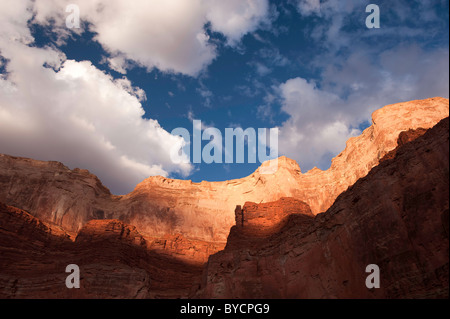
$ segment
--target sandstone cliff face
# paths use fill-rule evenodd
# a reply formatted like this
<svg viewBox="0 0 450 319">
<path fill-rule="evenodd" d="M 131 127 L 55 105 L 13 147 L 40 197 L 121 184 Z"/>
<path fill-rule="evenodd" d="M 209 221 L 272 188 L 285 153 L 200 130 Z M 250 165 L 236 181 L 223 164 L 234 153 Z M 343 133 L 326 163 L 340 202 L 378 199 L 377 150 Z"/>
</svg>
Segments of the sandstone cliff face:
<svg viewBox="0 0 450 319">
<path fill-rule="evenodd" d="M 255 241 L 256 233 L 245 231 L 246 225 L 237 225 L 232 228 L 226 249 L 210 257 L 204 273 L 202 286 L 195 296 L 206 298 L 448 298 L 449 272 L 449 221 L 449 122 L 448 117 L 422 136 L 399 147 L 393 158 L 385 160 L 338 197 L 336 201 L 327 211 L 312 218 L 307 215 L 292 215 L 280 231 L 262 240 Z M 364 283 L 368 275 L 365 271 L 368 264 L 376 264 L 380 267 L 381 285 L 380 289 L 368 289 Z M 250 204 L 252 212 L 264 211 L 269 204 L 260 205 Z"/>
<path fill-rule="evenodd" d="M 243 208 L 238 205 L 235 210 L 236 220 L 236 228 L 239 229 L 239 233 L 243 233 L 251 237 L 265 237 L 280 230 L 285 224 L 289 216 L 297 214 L 313 217 L 310 207 L 305 203 L 296 199 L 283 197 L 277 201 L 273 202 L 259 204 L 251 202 L 246 202 Z M 227 243 L 230 244 L 229 237 Z"/>
<path fill-rule="evenodd" d="M 118 220 L 94 220 L 89 222 L 81 229 L 76 238 L 76 243 L 92 243 L 100 241 L 118 241 L 134 245 L 146 247 L 148 242 L 140 235 L 135 226 L 127 225 Z"/>
<path fill-rule="evenodd" d="M 81 229 L 85 223 L 92 219 L 113 218 L 104 212 L 112 209 L 119 198 L 111 195 L 108 189 L 102 185 L 97 177 L 86 170 L 77 169 L 71 170 L 59 162 L 43 162 L 30 159 L 20 158 L 4 155 L 0 155 L 0 201 L 12 206 L 20 208 L 32 213 L 36 217 L 43 221 L 58 225 L 62 227 L 73 235 Z"/>
<path fill-rule="evenodd" d="M 372 126 L 359 137 L 350 139 L 345 150 L 335 159 L 328 171 L 313 170 L 303 175 L 295 161 L 282 157 L 278 159 L 279 171 L 270 175 L 261 174 L 261 168 L 247 178 L 217 183 L 180 181 L 154 176 L 140 183 L 132 193 L 122 196 L 112 195 L 95 176 L 84 170 L 71 170 L 58 162 L 45 162 L 0 155 L 0 200 L 11 206 L 0 204 L 0 298 L 177 298 L 190 296 L 216 298 L 344 298 L 351 297 L 380 298 L 448 296 L 448 119 L 426 134 L 424 130 L 448 115 L 448 100 L 436 98 L 388 106 L 374 113 Z M 382 289 L 368 290 L 365 286 L 365 266 L 376 263 L 381 269 Z M 65 267 L 70 264 L 79 264 L 82 276 L 82 289 L 67 290 Z M 201 285 L 202 264 L 218 251 L 208 262 Z"/>
<path fill-rule="evenodd" d="M 377 165 L 382 157 L 396 147 L 398 134 L 408 129 L 429 128 L 448 115 L 449 109 L 448 99 L 432 98 L 426 100 L 403 103 L 387 106 L 373 113 L 373 125 L 365 130 L 361 136 L 350 139 L 345 150 L 333 160 L 331 167 L 326 171 L 315 169 L 303 174 L 295 161 L 282 157 L 278 159 L 278 172 L 269 175 L 261 174 L 261 168 L 251 175 L 241 179 L 222 182 L 209 182 L 195 183 L 152 176 L 139 184 L 133 192 L 124 196 L 113 196 L 96 177 L 85 170 L 71 170 L 59 163 L 37 161 L 0 155 L 0 201 L 28 211 L 41 220 L 61 227 L 73 237 L 89 220 L 102 219 L 117 219 L 135 226 L 140 233 L 155 246 L 166 252 L 186 259 L 204 262 L 210 252 L 215 252 L 224 247 L 230 228 L 234 223 L 234 206 L 250 201 L 257 203 L 275 201 L 282 197 L 294 197 L 308 204 L 314 214 L 326 211 L 338 196 Z"/>
<path fill-rule="evenodd" d="M 51 228 L 26 212 L 13 207 L 0 204 L 0 298 L 174 298 L 187 297 L 193 282 L 198 281 L 201 274 L 201 267 L 185 263 L 147 249 L 147 243 L 134 226 L 127 225 L 117 220 L 92 221 L 83 226 L 74 243 L 68 234 Z M 66 277 L 70 274 L 64 271 L 69 264 L 77 264 L 80 268 L 80 289 L 68 289 L 65 284 Z"/>
</svg>

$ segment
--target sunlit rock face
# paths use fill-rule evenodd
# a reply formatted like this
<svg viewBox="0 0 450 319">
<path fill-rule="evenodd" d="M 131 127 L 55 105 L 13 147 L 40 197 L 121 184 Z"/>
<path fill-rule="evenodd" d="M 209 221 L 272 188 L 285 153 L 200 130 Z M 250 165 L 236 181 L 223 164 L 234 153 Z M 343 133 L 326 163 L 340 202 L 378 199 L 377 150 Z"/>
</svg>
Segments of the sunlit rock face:
<svg viewBox="0 0 450 319">
<path fill-rule="evenodd" d="M 342 193 L 327 211 L 314 217 L 308 214 L 308 206 L 297 204 L 298 211 L 281 222 L 274 212 L 290 209 L 293 199 L 263 204 L 248 203 L 236 210 L 236 225 L 231 230 L 225 250 L 211 256 L 205 268 L 202 285 L 193 297 L 216 298 L 448 298 L 449 272 L 449 200 L 449 122 L 448 117 L 423 135 L 398 147 L 392 157 L 386 158 L 366 176 Z M 378 265 L 380 278 L 380 288 L 367 288 L 367 265 Z M 271 222 L 280 224 L 280 229 L 276 233 L 265 232 Z M 410 137 L 417 136 L 416 132 L 409 132 Z M 403 136 L 403 141 L 409 137 Z"/>
<path fill-rule="evenodd" d="M 283 197 L 294 197 L 308 204 L 313 214 L 326 211 L 339 195 L 378 164 L 381 158 L 396 147 L 399 134 L 403 131 L 419 128 L 429 129 L 449 114 L 449 100 L 440 97 L 389 105 L 373 113 L 373 124 L 359 136 L 349 139 L 346 149 L 334 159 L 329 170 L 313 169 L 303 174 L 296 161 L 281 156 L 277 161 L 278 170 L 273 174 L 261 174 L 261 167 L 246 178 L 221 182 L 204 182 L 198 183 L 152 176 L 136 186 L 135 190 L 125 196 L 113 196 L 98 178 L 86 170 L 78 169 L 71 170 L 58 162 L 44 162 L 4 155 L 0 155 L 0 201 L 25 210 L 42 220 L 62 227 L 69 233 L 75 234 L 91 219 L 118 219 L 135 226 L 144 237 L 173 241 L 176 237 L 195 241 L 213 251 L 224 245 L 230 229 L 234 222 L 234 208 L 248 201 L 259 203 L 275 201 Z M 263 167 L 271 164 L 266 162 Z"/>
<path fill-rule="evenodd" d="M 335 158 L 327 171 L 316 169 L 303 173 L 295 161 L 285 157 L 264 164 L 248 177 L 230 181 L 196 183 L 159 177 L 149 177 L 127 195 L 115 196 L 88 170 L 68 168 L 59 162 L 50 162 L 0 155 L 0 203 L 0 240 L 0 295 L 7 298 L 47 297 L 66 298 L 175 298 L 192 296 L 217 297 L 319 297 L 439 297 L 448 294 L 448 147 L 448 121 L 429 131 L 442 119 L 448 117 L 449 99 L 432 98 L 387 106 L 373 113 L 373 124 L 359 136 L 350 139 L 345 150 Z M 85 275 L 84 286 L 76 293 L 69 293 L 64 285 L 66 265 L 77 262 Z M 367 292 L 364 283 L 366 264 L 377 263 L 383 270 L 383 289 Z M 262 174 L 265 168 L 275 162 L 278 168 L 274 174 Z M 203 265 L 207 262 L 206 269 L 201 283 Z M 441 290 L 447 282 L 447 290 Z"/>
</svg>

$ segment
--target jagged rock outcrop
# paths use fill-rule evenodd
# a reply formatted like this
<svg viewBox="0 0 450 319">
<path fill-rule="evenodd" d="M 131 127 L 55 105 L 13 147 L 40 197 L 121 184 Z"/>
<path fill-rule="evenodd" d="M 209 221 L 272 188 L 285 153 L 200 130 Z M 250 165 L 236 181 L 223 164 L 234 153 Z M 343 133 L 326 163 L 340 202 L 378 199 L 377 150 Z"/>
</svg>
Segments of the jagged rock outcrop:
<svg viewBox="0 0 450 319">
<path fill-rule="evenodd" d="M 246 202 L 243 208 L 238 205 L 235 210 L 236 218 L 236 226 L 240 231 L 250 235 L 259 237 L 268 235 L 277 231 L 284 226 L 284 223 L 289 215 L 300 214 L 313 217 L 310 207 L 305 203 L 296 199 L 283 197 L 277 201 L 273 202 L 259 204 L 251 202 Z"/>
<path fill-rule="evenodd" d="M 195 296 L 206 298 L 448 298 L 449 274 L 449 122 L 447 118 L 418 138 L 397 148 L 392 158 L 386 158 L 365 177 L 359 180 L 346 191 L 342 193 L 327 211 L 312 218 L 306 215 L 291 215 L 280 231 L 258 241 L 253 240 L 254 234 L 245 232 L 246 225 L 236 225 L 231 230 L 226 249 L 210 257 L 204 273 L 202 286 Z M 381 288 L 366 288 L 366 265 L 377 264 L 380 270 Z M 251 204 L 254 214 L 266 209 L 268 204 L 261 205 Z"/>
<path fill-rule="evenodd" d="M 98 178 L 87 171 L 78 169 L 71 170 L 60 163 L 38 161 L 4 155 L 0 155 L 0 201 L 28 211 L 41 220 L 62 227 L 70 236 L 75 236 L 82 227 L 91 220 L 102 219 L 117 219 L 132 225 L 149 241 L 167 253 L 198 262 L 204 262 L 210 252 L 215 252 L 223 248 L 235 217 L 233 213 L 236 205 L 250 201 L 258 203 L 275 201 L 282 197 L 292 197 L 303 201 L 309 205 L 314 214 L 326 211 L 338 196 L 377 165 L 382 157 L 396 147 L 399 134 L 406 130 L 420 128 L 428 129 L 449 114 L 449 100 L 440 97 L 385 106 L 374 113 L 372 126 L 365 130 L 361 136 L 349 139 L 345 150 L 333 160 L 331 167 L 325 171 L 315 169 L 303 174 L 295 161 L 282 157 L 278 159 L 278 171 L 273 174 L 261 174 L 261 168 L 248 177 L 222 182 L 208 182 L 196 183 L 159 177 L 150 177 L 138 185 L 132 193 L 122 196 L 114 196 L 101 183 Z M 263 163 L 262 168 L 270 164 Z"/>
<path fill-rule="evenodd" d="M 117 220 L 92 221 L 83 227 L 73 242 L 69 235 L 58 229 L 54 229 L 22 210 L 0 203 L 0 298 L 174 298 L 187 297 L 193 282 L 199 281 L 202 270 L 201 266 L 189 264 L 147 249 L 147 243 L 134 227 Z M 65 284 L 68 274 L 64 271 L 69 264 L 77 264 L 80 269 L 80 289 L 68 289 Z"/>
<path fill-rule="evenodd" d="M 236 250 L 247 249 L 251 247 L 256 247 L 268 240 L 279 232 L 291 222 L 293 218 L 297 218 L 298 224 L 308 223 L 313 220 L 313 215 L 309 206 L 305 203 L 296 199 L 284 197 L 275 202 L 263 203 L 259 204 L 250 202 L 246 202 L 242 209 L 239 204 L 235 209 L 236 219 L 236 225 L 230 231 L 225 249 L 226 251 L 236 249 Z"/>
<path fill-rule="evenodd" d="M 391 151 L 386 154 L 385 156 L 380 159 L 380 163 L 386 160 L 395 158 L 395 156 L 399 147 L 418 138 L 427 132 L 427 130 L 422 128 L 419 128 L 414 130 L 412 129 L 407 130 L 409 131 L 405 131 L 401 132 L 398 138 L 397 143 L 397 147 Z"/>
</svg>

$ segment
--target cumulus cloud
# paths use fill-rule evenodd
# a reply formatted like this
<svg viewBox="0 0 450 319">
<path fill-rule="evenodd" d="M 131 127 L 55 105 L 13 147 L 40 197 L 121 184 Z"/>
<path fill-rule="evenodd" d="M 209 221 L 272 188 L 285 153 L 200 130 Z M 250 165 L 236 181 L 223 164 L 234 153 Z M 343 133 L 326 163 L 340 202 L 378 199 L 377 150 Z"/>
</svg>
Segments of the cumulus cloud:
<svg viewBox="0 0 450 319">
<path fill-rule="evenodd" d="M 305 15 L 310 15 L 314 13 L 318 14 L 320 11 L 320 0 L 299 0 L 297 4 L 299 12 Z"/>
<path fill-rule="evenodd" d="M 58 160 L 72 167 L 87 168 L 96 174 L 116 193 L 127 193 L 139 182 L 151 175 L 167 175 L 171 172 L 189 173 L 192 168 L 190 164 L 175 164 L 171 161 L 170 152 L 173 145 L 182 145 L 184 141 L 161 128 L 157 121 L 144 118 L 144 111 L 140 102 L 146 99 L 144 91 L 133 86 L 127 78 L 115 79 L 95 67 L 88 61 L 79 62 L 66 59 L 65 55 L 57 49 L 48 47 L 40 48 L 30 45 L 34 42 L 27 25 L 33 14 L 32 4 L 27 1 L 2 1 L 0 9 L 0 52 L 5 61 L 5 73 L 0 76 L 0 152 L 46 160 Z"/>
<path fill-rule="evenodd" d="M 449 97 L 449 57 L 448 42 L 437 45 L 439 37 L 442 37 L 442 21 L 436 20 L 435 5 L 416 3 L 412 6 L 405 1 L 381 1 L 380 6 L 387 9 L 382 10 L 383 27 L 379 29 L 367 29 L 364 25 L 366 3 L 351 0 L 333 1 L 297 0 L 297 10 L 303 18 L 309 19 L 313 16 L 314 22 L 307 30 L 308 38 L 317 49 L 310 65 L 319 72 L 313 80 L 300 77 L 291 79 L 279 85 L 275 91 L 281 102 L 282 110 L 291 117 L 280 126 L 280 152 L 297 160 L 304 172 L 316 166 L 325 170 L 330 164 L 331 159 L 344 149 L 346 139 L 359 133 L 360 124 L 371 120 L 372 112 L 388 104 L 437 96 Z M 417 20 L 418 15 L 424 19 Z"/>
<path fill-rule="evenodd" d="M 211 23 L 213 30 L 224 34 L 227 38 L 229 44 L 234 45 L 246 34 L 254 31 L 264 23 L 270 23 L 269 1 L 251 0 L 229 0 L 225 1 L 221 0 L 205 0 L 204 3 L 207 9 L 207 18 Z"/>
<path fill-rule="evenodd" d="M 0 144 L 1 152 L 46 160 L 58 160 L 72 167 L 88 168 L 102 179 L 115 193 L 124 193 L 129 191 L 140 181 L 149 176 L 156 175 L 168 176 L 168 172 L 178 171 L 187 174 L 190 170 L 190 165 L 176 165 L 171 162 L 169 152 L 173 144 L 182 144 L 178 137 L 173 136 L 160 127 L 157 121 L 144 119 L 144 112 L 140 103 L 142 91 L 133 88 L 127 79 L 115 80 L 96 68 L 88 61 L 78 62 L 71 60 L 59 61 L 61 68 L 57 71 L 43 67 L 36 63 L 36 58 L 42 55 L 42 61 L 58 63 L 56 55 L 53 61 L 44 58 L 49 53 L 36 48 L 21 47 L 10 60 L 6 68 L 12 77 L 0 80 Z"/>
<path fill-rule="evenodd" d="M 164 72 L 181 73 L 195 77 L 217 57 L 216 46 L 209 41 L 206 29 L 208 22 L 213 31 L 222 33 L 227 39 L 228 45 L 236 45 L 245 34 L 253 31 L 267 19 L 268 1 L 245 0 L 240 1 L 172 0 L 161 1 L 135 0 L 5 0 L 0 3 L 0 47 L 1 65 L 5 72 L 0 77 L 0 152 L 46 160 L 58 160 L 72 167 L 87 168 L 100 177 L 104 183 L 116 193 L 128 193 L 138 182 L 151 175 L 167 175 L 176 171 L 187 176 L 192 169 L 191 164 L 174 164 L 169 156 L 171 148 L 184 143 L 183 139 L 172 135 L 159 126 L 157 121 L 145 118 L 141 102 L 146 99 L 145 92 L 133 86 L 127 78 L 115 79 L 97 68 L 88 61 L 67 60 L 64 54 L 54 47 L 35 48 L 29 26 L 35 24 L 49 27 L 57 37 L 56 45 L 63 43 L 74 33 L 79 35 L 86 31 L 94 32 L 94 38 L 108 54 L 103 60 L 111 69 L 123 74 L 133 65 L 141 65 L 149 70 L 156 68 Z M 68 29 L 65 24 L 68 13 L 64 10 L 69 3 L 80 6 L 81 29 Z"/>
<path fill-rule="evenodd" d="M 279 143 L 279 150 L 283 154 L 298 161 L 303 170 L 308 170 L 315 166 L 320 166 L 322 167 L 328 163 L 330 154 L 335 154 L 339 152 L 343 149 L 348 138 L 359 134 L 359 130 L 350 128 L 350 121 L 342 107 L 343 101 L 336 95 L 320 90 L 314 82 L 309 82 L 302 78 L 291 79 L 280 85 L 279 89 L 279 93 L 282 100 L 282 110 L 291 116 L 280 128 Z"/>
<path fill-rule="evenodd" d="M 228 45 L 236 45 L 246 33 L 253 32 L 261 23 L 270 22 L 268 0 L 231 0 L 227 1 L 211 0 L 135 0 L 131 1 L 117 0 L 36 0 L 34 8 L 35 14 L 35 22 L 42 24 L 48 24 L 51 20 L 55 29 L 59 31 L 62 38 L 67 37 L 67 28 L 63 28 L 65 22 L 64 9 L 68 3 L 73 3 L 79 6 L 82 20 L 88 23 L 87 28 L 96 34 L 95 38 L 111 56 L 110 64 L 122 73 L 130 64 L 126 61 L 131 61 L 150 70 L 156 67 L 162 71 L 180 73 L 193 76 L 197 75 L 217 57 L 216 45 L 210 42 L 204 26 L 210 22 L 213 31 L 222 33 L 226 37 Z"/>
<path fill-rule="evenodd" d="M 381 53 L 379 59 L 375 61 L 369 58 L 367 52 L 355 52 L 337 66 L 330 65 L 324 69 L 322 80 L 318 83 L 301 78 L 290 79 L 277 88 L 277 94 L 281 100 L 282 108 L 290 117 L 280 128 L 280 153 L 296 159 L 304 172 L 316 166 L 325 170 L 329 165 L 330 160 L 344 149 L 346 140 L 350 137 L 361 134 L 358 128 L 360 123 L 371 120 L 372 112 L 386 105 L 410 100 L 441 96 L 449 98 L 449 54 L 448 49 L 425 50 L 413 45 L 401 45 Z"/>
</svg>

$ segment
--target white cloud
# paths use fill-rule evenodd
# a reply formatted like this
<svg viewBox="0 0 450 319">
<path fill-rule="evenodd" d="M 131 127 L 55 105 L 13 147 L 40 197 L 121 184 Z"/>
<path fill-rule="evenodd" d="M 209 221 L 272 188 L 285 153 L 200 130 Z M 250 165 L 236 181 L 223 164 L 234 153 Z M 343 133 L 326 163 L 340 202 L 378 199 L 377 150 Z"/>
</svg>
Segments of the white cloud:
<svg viewBox="0 0 450 319">
<path fill-rule="evenodd" d="M 19 41 L 23 43 L 29 43 L 33 41 L 30 31 L 26 23 L 26 21 L 32 17 L 32 11 L 31 13 L 32 4 L 26 0 L 5 0 L 0 2 L 0 41 Z"/>
<path fill-rule="evenodd" d="M 225 1 L 221 0 L 205 0 L 205 4 L 208 6 L 206 18 L 211 22 L 213 30 L 222 33 L 227 37 L 228 41 L 231 45 L 235 45 L 246 34 L 254 31 L 263 23 L 270 23 L 269 1 L 253 0 L 229 0 Z"/>
<path fill-rule="evenodd" d="M 53 48 L 38 48 L 29 45 L 33 40 L 26 25 L 33 15 L 26 1 L 3 1 L 0 6 L 0 53 L 6 60 L 6 73 L 0 77 L 0 152 L 14 155 L 46 160 L 58 160 L 71 167 L 87 168 L 100 177 L 102 181 L 116 193 L 126 193 L 133 189 L 136 184 L 151 175 L 167 175 L 172 172 L 189 173 L 192 168 L 189 164 L 175 165 L 170 158 L 170 150 L 173 145 L 182 145 L 183 140 L 170 134 L 159 126 L 157 121 L 143 118 L 144 112 L 141 103 L 146 98 L 143 90 L 132 86 L 127 78 L 115 79 L 95 67 L 88 61 L 77 62 L 66 58 L 61 52 Z M 22 10 L 10 10 L 13 6 Z"/>
<path fill-rule="evenodd" d="M 183 140 L 170 134 L 159 126 L 157 120 L 145 119 L 141 101 L 146 99 L 145 92 L 133 86 L 127 78 L 115 79 L 96 68 L 88 61 L 78 62 L 66 59 L 65 55 L 54 47 L 39 48 L 31 46 L 34 40 L 29 29 L 29 22 L 51 27 L 53 32 L 59 36 L 58 43 L 62 43 L 74 32 L 80 34 L 85 31 L 83 27 L 95 33 L 95 39 L 111 55 L 103 60 L 111 68 L 122 74 L 133 64 L 168 72 L 180 73 L 195 76 L 211 63 L 217 54 L 215 45 L 210 43 L 204 27 L 209 21 L 213 30 L 222 33 L 227 37 L 229 45 L 236 45 L 245 34 L 253 31 L 267 18 L 268 0 L 250 0 L 225 2 L 201 0 L 172 0 L 160 1 L 136 0 L 132 1 L 114 0 L 5 0 L 0 3 L 0 55 L 6 60 L 6 73 L 0 76 L 0 152 L 46 160 L 58 160 L 72 167 L 87 168 L 100 177 L 104 183 L 116 193 L 127 193 L 141 180 L 151 175 L 167 175 L 173 172 L 188 174 L 193 167 L 188 164 L 175 165 L 170 158 L 170 151 L 174 144 L 182 146 Z M 79 5 L 82 20 L 81 29 L 67 29 L 65 25 L 67 4 Z M 200 92 L 208 101 L 211 97 L 211 92 L 204 90 Z"/>
<path fill-rule="evenodd" d="M 171 162 L 169 152 L 173 144 L 180 144 L 183 142 L 162 129 L 156 121 L 143 119 L 144 112 L 140 103 L 141 93 L 127 84 L 127 80 L 114 80 L 87 62 L 78 62 L 71 60 L 61 61 L 61 69 L 56 72 L 36 64 L 27 57 L 39 56 L 41 49 L 27 47 L 15 52 L 8 65 L 8 70 L 14 83 L 4 79 L 0 83 L 0 140 L 1 152 L 46 160 L 58 160 L 72 167 L 88 168 L 102 179 L 104 183 L 117 193 L 129 192 L 138 182 L 151 175 L 162 175 L 167 176 L 169 172 L 177 171 L 187 174 L 190 170 L 190 165 L 176 165 Z"/>
<path fill-rule="evenodd" d="M 127 69 L 131 66 L 123 56 L 114 56 L 116 57 L 103 58 L 102 63 L 104 63 L 108 65 L 110 69 L 111 69 L 121 74 L 127 74 Z"/>
<path fill-rule="evenodd" d="M 273 71 L 264 64 L 259 62 L 253 62 L 248 64 L 254 66 L 256 73 L 261 77 L 265 76 L 271 73 Z"/>
<path fill-rule="evenodd" d="M 316 14 L 320 12 L 320 0 L 299 0 L 298 3 L 297 2 L 299 12 L 305 15 L 310 15 L 314 13 L 316 13 Z"/>
<path fill-rule="evenodd" d="M 382 12 L 385 25 L 380 29 L 367 29 L 364 25 L 366 3 L 350 0 L 337 1 L 325 0 L 296 0 L 298 10 L 303 17 L 313 16 L 316 23 L 306 27 L 305 34 L 310 34 L 310 40 L 318 46 L 310 65 L 320 73 L 315 82 L 299 78 L 289 80 L 278 87 L 278 94 L 282 101 L 282 108 L 290 117 L 280 128 L 280 152 L 297 160 L 304 171 L 314 167 L 327 168 L 332 157 L 344 149 L 347 138 L 359 132 L 355 130 L 363 121 L 370 121 L 372 112 L 385 105 L 399 102 L 438 96 L 449 97 L 449 55 L 448 44 L 439 47 L 434 43 L 429 45 L 428 41 L 438 38 L 442 33 L 441 24 L 436 20 L 430 25 L 426 24 L 437 17 L 432 5 L 422 5 L 418 3 L 409 7 L 405 1 L 389 2 L 389 9 Z M 418 13 L 428 16 L 418 23 L 416 18 Z"/>
<path fill-rule="evenodd" d="M 359 134 L 360 132 L 349 127 L 349 123 L 341 109 L 342 102 L 338 96 L 322 91 L 313 83 L 301 78 L 295 78 L 283 83 L 279 88 L 279 93 L 282 100 L 282 110 L 291 116 L 280 128 L 279 143 L 280 153 L 285 155 L 298 161 L 303 170 L 308 170 L 316 166 L 325 166 L 329 158 L 326 157 L 331 153 L 335 155 L 345 148 L 345 144 L 348 138 Z"/>
<path fill-rule="evenodd" d="M 449 97 L 449 49 L 424 50 L 415 45 L 400 45 L 395 48 L 382 52 L 376 61 L 370 60 L 368 52 L 358 50 L 338 65 L 328 65 L 323 72 L 320 88 L 314 82 L 299 78 L 291 79 L 280 85 L 277 92 L 282 101 L 282 108 L 290 117 L 280 128 L 280 153 L 297 160 L 304 172 L 314 167 L 327 168 L 331 159 L 343 150 L 347 139 L 360 133 L 357 128 L 363 121 L 370 121 L 372 112 L 386 105 L 400 102 L 437 96 Z"/>
<path fill-rule="evenodd" d="M 236 45 L 244 35 L 255 30 L 260 24 L 269 20 L 268 16 L 269 6 L 267 0 L 231 0 L 227 1 L 211 0 L 135 0 L 131 1 L 119 0 L 65 0 L 61 1 L 35 0 L 35 22 L 44 24 L 53 19 L 62 37 L 67 37 L 67 29 L 63 27 L 65 22 L 64 9 L 67 4 L 72 3 L 79 5 L 82 20 L 90 23 L 89 29 L 96 34 L 95 39 L 114 57 L 110 61 L 111 67 L 122 73 L 128 65 L 123 62 L 130 60 L 149 69 L 156 67 L 162 71 L 180 73 L 195 76 L 214 60 L 217 55 L 215 44 L 210 43 L 204 27 L 207 22 L 211 23 L 213 31 L 219 32 L 226 36 L 229 45 Z"/>
</svg>

